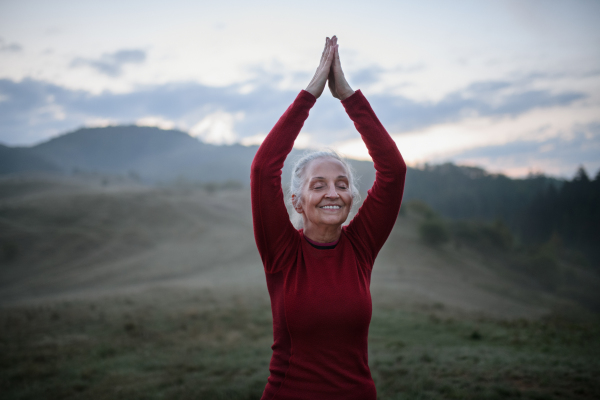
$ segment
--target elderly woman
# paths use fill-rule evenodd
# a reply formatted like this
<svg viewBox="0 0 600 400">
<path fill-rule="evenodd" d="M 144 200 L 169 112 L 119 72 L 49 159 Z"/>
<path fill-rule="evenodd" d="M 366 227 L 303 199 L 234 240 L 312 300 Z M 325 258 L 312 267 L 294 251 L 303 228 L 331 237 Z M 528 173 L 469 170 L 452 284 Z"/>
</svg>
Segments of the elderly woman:
<svg viewBox="0 0 600 400">
<path fill-rule="evenodd" d="M 264 267 L 272 306 L 274 340 L 269 376 L 262 399 L 314 399 L 376 400 L 376 390 L 368 367 L 367 339 L 372 310 L 370 291 L 370 276 L 375 259 L 392 229 L 399 211 L 405 182 L 406 166 L 394 142 L 381 124 L 362 93 L 351 89 L 343 74 L 338 53 L 337 38 L 327 39 L 318 69 L 306 90 L 302 90 L 271 131 L 256 153 L 251 170 L 252 209 L 255 239 Z M 303 228 L 297 230 L 289 220 L 281 184 L 281 170 L 310 110 L 322 93 L 327 81 L 333 96 L 339 99 L 362 137 L 374 162 L 376 179 L 359 211 L 347 226 L 343 226 L 358 195 L 349 165 L 333 152 L 317 152 L 304 157 L 293 168 L 290 199 L 293 207 L 301 217 Z"/>
</svg>

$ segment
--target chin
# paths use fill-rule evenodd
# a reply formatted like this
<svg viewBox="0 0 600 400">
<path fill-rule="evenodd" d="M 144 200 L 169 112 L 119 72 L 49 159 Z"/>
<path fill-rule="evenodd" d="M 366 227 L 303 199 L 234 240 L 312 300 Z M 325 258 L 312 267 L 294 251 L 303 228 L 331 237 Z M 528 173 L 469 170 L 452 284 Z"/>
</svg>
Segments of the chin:
<svg viewBox="0 0 600 400">
<path fill-rule="evenodd" d="M 342 218 L 328 219 L 324 219 L 323 222 L 324 224 L 331 225 L 341 225 L 347 220 L 347 216 Z"/>
</svg>

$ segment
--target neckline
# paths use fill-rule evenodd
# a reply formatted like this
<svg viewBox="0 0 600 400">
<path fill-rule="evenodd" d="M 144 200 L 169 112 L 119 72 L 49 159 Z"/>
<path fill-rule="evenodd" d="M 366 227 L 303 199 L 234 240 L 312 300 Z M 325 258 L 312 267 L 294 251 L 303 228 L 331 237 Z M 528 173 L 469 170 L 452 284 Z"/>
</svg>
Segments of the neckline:
<svg viewBox="0 0 600 400">
<path fill-rule="evenodd" d="M 308 238 L 307 236 L 303 235 L 303 236 L 310 245 L 317 249 L 322 250 L 330 249 L 334 249 L 339 242 L 339 238 L 333 242 L 325 243 L 316 242 Z"/>
</svg>

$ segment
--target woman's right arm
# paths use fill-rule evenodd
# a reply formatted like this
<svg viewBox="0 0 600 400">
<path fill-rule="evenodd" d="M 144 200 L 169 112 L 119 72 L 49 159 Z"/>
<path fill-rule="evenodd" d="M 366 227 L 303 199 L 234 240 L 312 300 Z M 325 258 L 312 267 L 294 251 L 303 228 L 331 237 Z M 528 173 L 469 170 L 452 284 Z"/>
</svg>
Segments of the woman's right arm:
<svg viewBox="0 0 600 400">
<path fill-rule="evenodd" d="M 251 168 L 251 196 L 254 232 L 256 242 L 266 272 L 270 273 L 275 272 L 294 261 L 295 254 L 294 239 L 299 233 L 291 224 L 286 208 L 281 183 L 281 172 L 285 159 L 292 149 L 294 142 L 318 97 L 322 94 L 328 77 L 333 57 L 334 47 L 333 41 L 326 37 L 326 41 L 319 65 L 311 81 L 305 90 L 300 92 L 293 103 L 285 112 L 260 146 L 254 158 Z"/>
<path fill-rule="evenodd" d="M 285 112 L 260 146 L 253 160 L 251 168 L 251 195 L 254 235 L 263 264 L 267 272 L 275 272 L 285 265 L 289 257 L 294 256 L 290 245 L 298 233 L 291 223 L 286 208 L 281 183 L 282 167 L 287 156 L 292 149 L 295 140 L 316 101 L 315 96 L 303 89 L 298 95 L 293 103 Z"/>
</svg>

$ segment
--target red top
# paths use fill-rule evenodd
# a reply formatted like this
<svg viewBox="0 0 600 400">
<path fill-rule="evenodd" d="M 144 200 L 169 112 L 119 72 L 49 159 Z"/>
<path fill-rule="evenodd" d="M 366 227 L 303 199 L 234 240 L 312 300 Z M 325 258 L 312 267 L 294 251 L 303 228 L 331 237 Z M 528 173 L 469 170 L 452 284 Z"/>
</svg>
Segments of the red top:
<svg viewBox="0 0 600 400">
<path fill-rule="evenodd" d="M 296 230 L 290 222 L 281 185 L 281 170 L 296 138 L 316 101 L 313 95 L 303 90 L 279 120 L 257 151 L 251 167 L 251 188 L 254 235 L 264 267 L 272 306 L 274 343 L 269 378 L 261 400 L 285 399 L 376 400 L 376 391 L 368 366 L 367 339 L 372 309 L 370 291 L 370 276 L 374 261 L 392 229 L 398 215 L 404 188 L 406 166 L 394 142 L 381 124 L 360 90 L 341 102 L 363 139 L 374 162 L 376 179 L 360 209 L 349 225 L 343 227 L 339 241 L 334 249 L 317 249 L 304 239 L 302 230 Z"/>
</svg>

